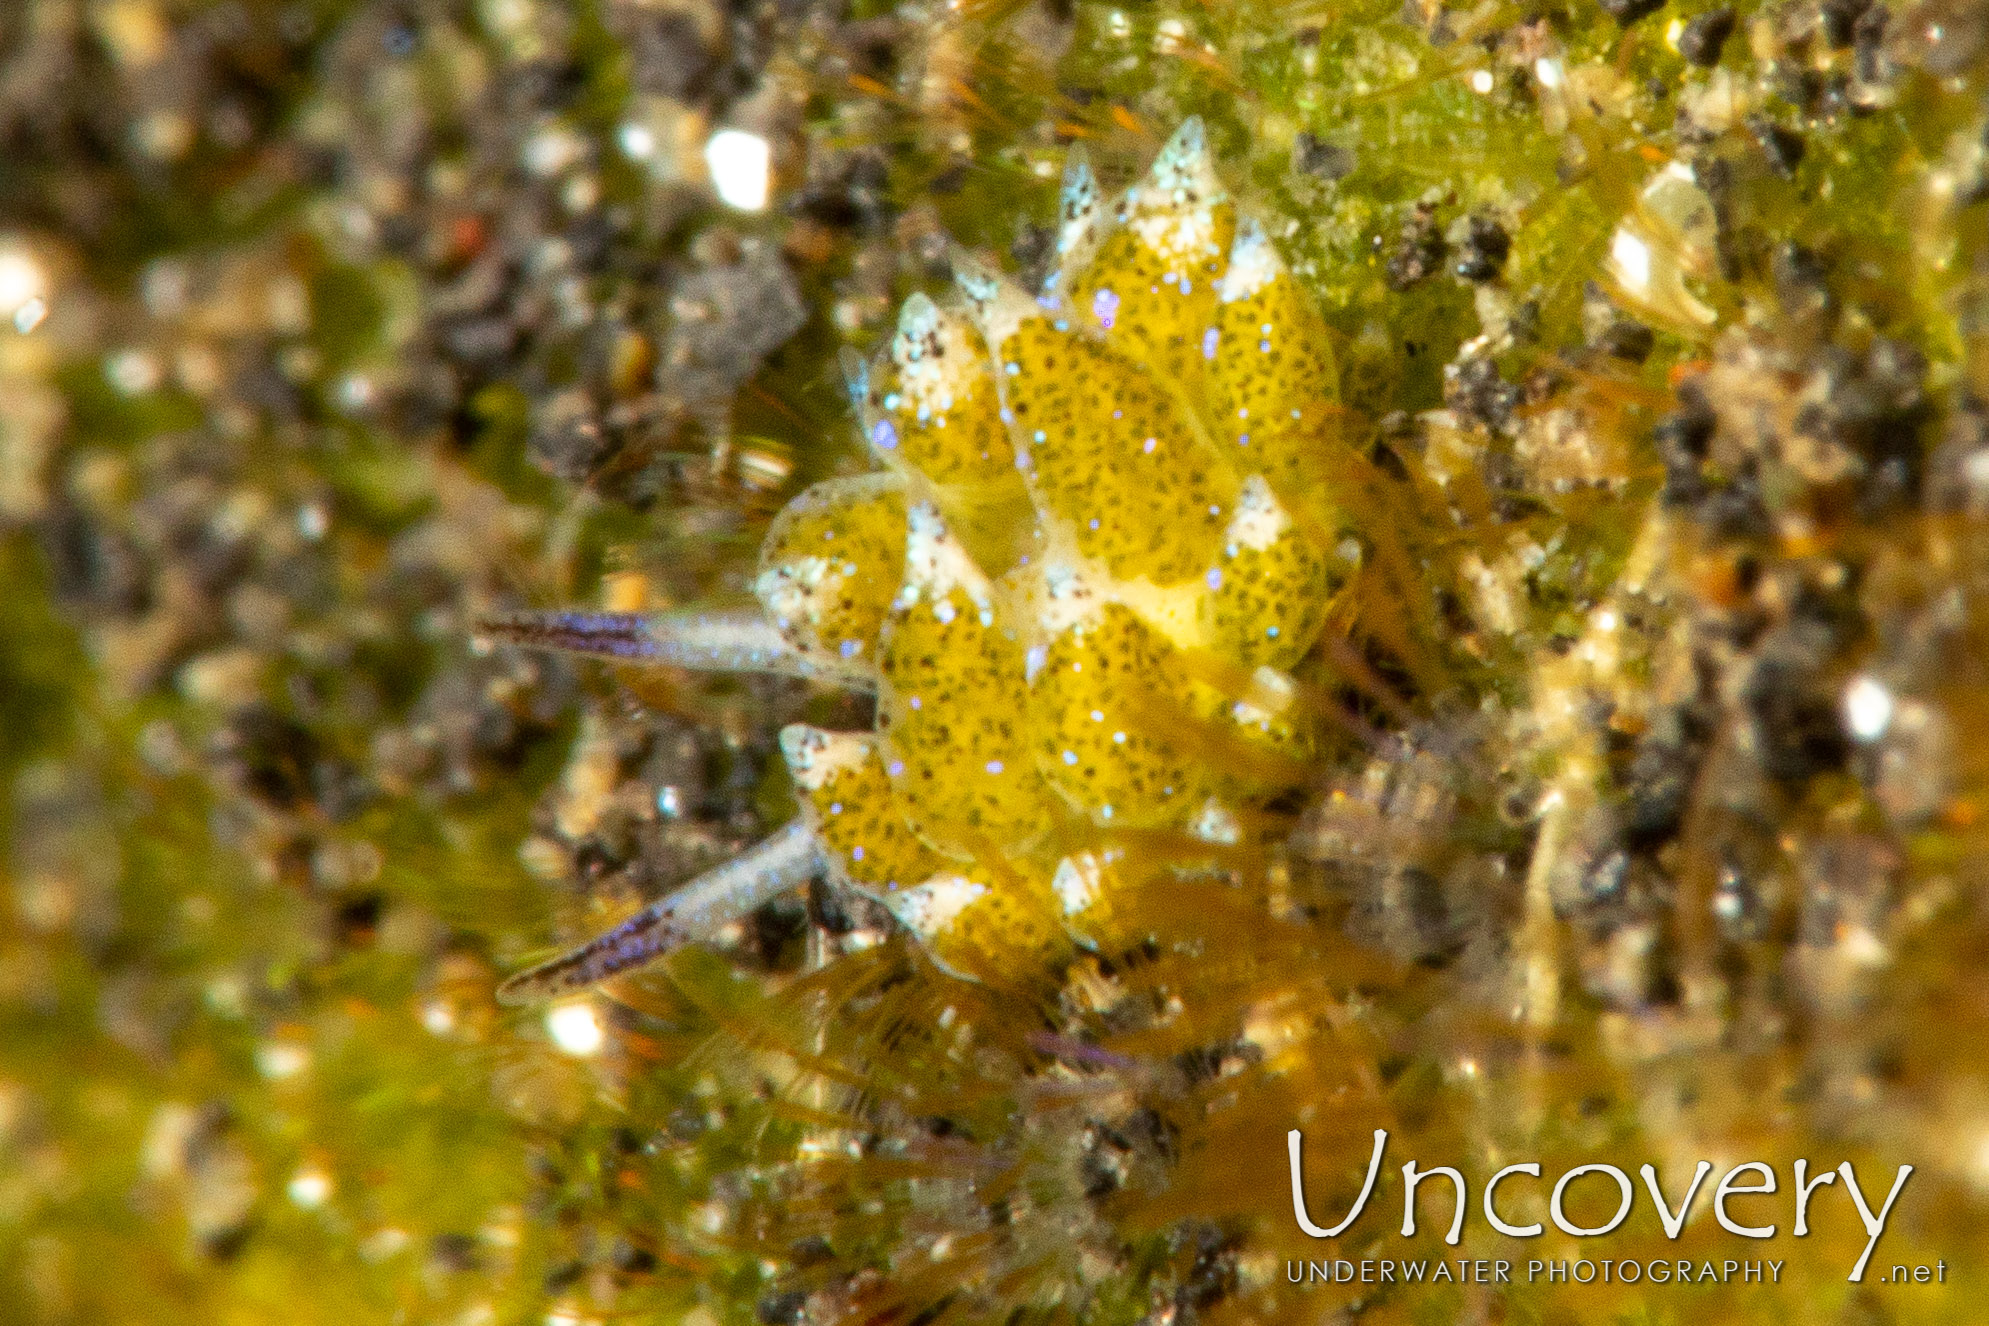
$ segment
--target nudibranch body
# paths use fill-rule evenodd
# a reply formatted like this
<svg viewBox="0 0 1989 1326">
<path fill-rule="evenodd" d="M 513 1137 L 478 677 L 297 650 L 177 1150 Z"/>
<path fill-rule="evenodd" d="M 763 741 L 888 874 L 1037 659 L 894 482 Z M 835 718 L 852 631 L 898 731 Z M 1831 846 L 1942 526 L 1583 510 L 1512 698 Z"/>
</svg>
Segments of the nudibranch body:
<svg viewBox="0 0 1989 1326">
<path fill-rule="evenodd" d="M 912 295 L 883 354 L 847 370 L 863 438 L 878 470 L 814 485 L 785 507 L 765 537 L 755 591 L 762 611 L 649 617 L 560 614 L 506 626 L 513 638 L 683 666 L 787 673 L 875 691 L 874 731 L 845 733 L 792 725 L 780 737 L 801 808 L 797 822 L 597 939 L 507 982 L 505 998 L 528 1001 L 596 981 L 700 936 L 821 871 L 877 898 L 951 971 L 985 978 L 1039 967 L 1066 942 L 1124 943 L 1113 900 L 1138 874 L 1127 862 L 1160 841 L 1210 851 L 1260 839 L 1278 824 L 1264 809 L 1304 779 L 1318 736 L 1288 670 L 1312 648 L 1347 566 L 1319 467 L 1320 441 L 1336 410 L 1337 382 L 1327 331 L 1259 225 L 1242 218 L 1218 181 L 1199 121 L 1186 122 L 1143 178 L 1111 206 L 1080 156 L 1066 171 L 1056 272 L 1036 295 L 964 257 L 951 302 Z"/>
</svg>

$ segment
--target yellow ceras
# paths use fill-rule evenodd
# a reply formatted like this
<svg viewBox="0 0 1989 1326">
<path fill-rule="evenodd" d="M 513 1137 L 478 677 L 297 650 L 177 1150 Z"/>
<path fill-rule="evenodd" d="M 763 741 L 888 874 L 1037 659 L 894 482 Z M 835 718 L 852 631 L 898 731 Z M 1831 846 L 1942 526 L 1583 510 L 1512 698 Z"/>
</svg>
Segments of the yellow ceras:
<svg viewBox="0 0 1989 1326">
<path fill-rule="evenodd" d="M 1237 842 L 1254 813 L 1302 780 L 1315 735 L 1287 670 L 1311 649 L 1345 567 L 1317 469 L 1338 386 L 1327 330 L 1259 226 L 1240 218 L 1216 177 L 1199 120 L 1185 122 L 1144 179 L 1109 208 L 1081 156 L 1066 170 L 1056 272 L 1037 296 L 963 257 L 954 304 L 912 295 L 884 354 L 848 369 L 864 439 L 880 470 L 816 485 L 794 499 L 767 532 L 754 589 L 763 611 L 649 616 L 563 613 L 498 624 L 513 639 L 697 668 L 781 672 L 875 691 L 875 731 L 839 734 L 796 724 L 780 735 L 802 811 L 793 824 L 585 945 L 510 979 L 499 996 L 520 1003 L 590 984 L 700 937 L 822 872 L 881 901 L 949 971 L 979 977 L 1041 968 L 1065 941 L 1129 943 L 1113 919 L 1122 843 L 1158 833 L 1205 845 Z"/>
</svg>

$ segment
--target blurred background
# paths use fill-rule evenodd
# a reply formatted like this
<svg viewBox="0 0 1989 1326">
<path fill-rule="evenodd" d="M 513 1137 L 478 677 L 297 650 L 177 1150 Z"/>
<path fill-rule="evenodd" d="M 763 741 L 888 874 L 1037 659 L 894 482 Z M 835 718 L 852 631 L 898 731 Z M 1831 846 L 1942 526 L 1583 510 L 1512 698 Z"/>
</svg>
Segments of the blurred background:
<svg viewBox="0 0 1989 1326">
<path fill-rule="evenodd" d="M 1984 415 L 1989 11 L 1967 1 L 1786 3 L 938 0 L 11 0 L 0 12 L 0 1322 L 488 1322 L 1078 1319 L 1687 1320 L 1971 1321 L 1989 1178 L 1980 753 L 1989 422 Z M 1446 513 L 1404 603 L 1367 608 L 1372 633 L 1430 631 L 1433 663 L 1365 713 L 1391 740 L 1326 768 L 1286 867 L 1319 900 L 1304 935 L 1187 1041 L 1085 1061 L 1125 1099 L 954 1136 L 944 1165 L 991 1175 L 1017 1163 L 1088 1222 L 1058 1260 L 1004 1262 L 969 1294 L 904 1272 L 907 1241 L 988 1221 L 987 1201 L 864 1170 L 789 1230 L 790 1163 L 819 1121 L 759 1055 L 781 991 L 839 919 L 798 895 L 623 1000 L 500 1012 L 494 981 L 756 839 L 793 809 L 772 736 L 785 721 L 861 726 L 855 702 L 793 683 L 624 672 L 478 641 L 480 617 L 564 603 L 627 610 L 741 600 L 765 522 L 807 481 L 867 467 L 844 409 L 837 350 L 874 348 L 911 290 L 944 288 L 955 243 L 1040 274 L 1067 149 L 1081 141 L 1114 187 L 1199 112 L 1231 186 L 1261 216 L 1327 317 L 1361 446 Z M 1198 1124 L 1154 1121 L 1262 1058 L 1267 989 L 1319 997 L 1371 1031 L 1359 1082 L 1436 1164 L 1580 1155 L 1840 1160 L 1923 1167 L 1877 1261 L 1950 1259 L 1945 1294 L 1842 1284 L 1864 1238 L 1840 1210 L 1783 1291 L 1529 1298 L 1450 1290 L 1411 1301 L 1277 1297 L 1281 1172 L 1169 1180 Z M 1631 604 L 1611 595 L 1651 521 L 1681 528 L 1672 582 Z M 1536 809 L 1579 749 L 1605 795 L 1545 848 Z M 1595 664 L 1595 611 L 1613 604 L 1688 643 Z M 988 1093 L 1042 1105 L 1041 1045 L 985 1069 Z M 1543 961 L 1562 1002 L 1515 1017 L 1514 972 Z M 1344 931 L 1386 975 L 1317 970 Z M 1294 1101 L 1271 1091 L 1260 1128 L 1274 1165 Z M 1145 1205 L 1110 1205 L 1144 1164 Z M 1356 1163 L 1379 1114 L 1346 1123 Z M 1206 916 L 1211 950 L 1250 943 Z"/>
</svg>

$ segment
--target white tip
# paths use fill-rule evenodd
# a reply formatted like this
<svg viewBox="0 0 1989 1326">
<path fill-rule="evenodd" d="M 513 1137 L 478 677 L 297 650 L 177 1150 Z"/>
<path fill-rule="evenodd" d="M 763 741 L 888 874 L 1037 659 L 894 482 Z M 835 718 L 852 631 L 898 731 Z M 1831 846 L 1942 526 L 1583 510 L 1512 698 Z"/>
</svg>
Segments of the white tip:
<svg viewBox="0 0 1989 1326">
<path fill-rule="evenodd" d="M 1236 816 L 1211 797 L 1188 825 L 1190 834 L 1201 841 L 1217 845 L 1234 845 L 1240 840 L 1241 830 Z"/>
<path fill-rule="evenodd" d="M 1096 178 L 1083 147 L 1073 147 L 1066 163 L 1059 203 L 1058 231 L 1055 249 L 1058 265 L 1045 281 L 1046 293 L 1068 285 L 1070 277 L 1088 261 L 1104 229 L 1105 207 Z"/>
<path fill-rule="evenodd" d="M 861 767 L 871 756 L 874 749 L 874 740 L 870 734 L 828 731 L 804 724 L 792 724 L 783 728 L 779 735 L 780 748 L 795 785 L 803 791 L 816 791 L 839 773 Z"/>
<path fill-rule="evenodd" d="M 999 349 L 1022 323 L 1041 314 L 1041 308 L 1018 286 L 971 256 L 958 252 L 954 258 L 956 283 L 968 302 L 969 309 L 990 351 L 998 355 Z"/>
<path fill-rule="evenodd" d="M 1149 175 L 1150 185 L 1162 195 L 1158 201 L 1171 201 L 1177 205 L 1213 202 L 1221 198 L 1223 193 L 1207 143 L 1205 127 L 1199 116 L 1191 116 L 1182 123 L 1156 158 Z"/>
<path fill-rule="evenodd" d="M 897 371 L 896 389 L 903 397 L 892 406 L 908 410 L 921 424 L 945 416 L 972 395 L 978 377 L 987 371 L 986 358 L 967 320 L 958 313 L 944 308 L 922 293 L 915 293 L 903 304 L 889 353 Z"/>
<path fill-rule="evenodd" d="M 988 892 L 987 886 L 958 875 L 946 874 L 937 876 L 913 888 L 885 896 L 884 901 L 895 917 L 920 939 L 928 942 L 945 932 L 965 910 Z"/>
<path fill-rule="evenodd" d="M 1269 285 L 1284 271 L 1281 257 L 1256 219 L 1246 217 L 1240 221 L 1225 273 L 1219 287 L 1221 302 L 1228 303 L 1250 298 Z"/>
<path fill-rule="evenodd" d="M 895 606 L 907 608 L 921 600 L 938 604 L 957 588 L 965 592 L 979 610 L 988 611 L 991 606 L 991 585 L 947 527 L 935 506 L 928 502 L 918 502 L 908 510 L 905 579 Z"/>
<path fill-rule="evenodd" d="M 771 565 L 760 571 L 752 583 L 751 590 L 766 610 L 775 627 L 783 631 L 793 626 L 804 624 L 812 629 L 820 629 L 822 582 L 839 568 L 828 559 L 820 556 L 810 555 Z"/>
<path fill-rule="evenodd" d="M 1079 566 L 1058 561 L 1044 564 L 1042 598 L 1033 613 L 1045 639 L 1053 639 L 1075 626 L 1096 620 L 1104 605 L 1106 598 Z"/>
<path fill-rule="evenodd" d="M 917 367 L 944 356 L 944 316 L 936 303 L 923 293 L 914 293 L 903 303 L 889 353 L 902 374 L 914 374 Z"/>
<path fill-rule="evenodd" d="M 901 307 L 897 328 L 897 337 L 913 341 L 928 338 L 935 334 L 939 325 L 940 311 L 932 299 L 923 292 L 914 292 Z"/>
<path fill-rule="evenodd" d="M 1097 902 L 1101 873 L 1100 864 L 1094 854 L 1088 852 L 1072 857 L 1065 857 L 1059 863 L 1053 875 L 1052 886 L 1059 900 L 1063 913 L 1066 917 L 1075 916 L 1091 908 Z"/>
<path fill-rule="evenodd" d="M 1168 261 L 1194 265 L 1223 256 L 1216 242 L 1215 207 L 1226 200 L 1199 117 L 1185 121 L 1158 155 L 1146 179 L 1127 191 L 1120 210 L 1121 219 L 1141 237 L 1148 247 Z"/>
<path fill-rule="evenodd" d="M 1244 482 L 1238 497 L 1233 517 L 1225 533 L 1225 544 L 1262 552 L 1273 546 L 1291 527 L 1291 521 L 1262 475 L 1252 475 Z"/>
<path fill-rule="evenodd" d="M 1069 249 L 1069 237 L 1094 223 L 1101 212 L 1102 202 L 1096 178 L 1082 144 L 1072 149 L 1067 159 L 1061 187 L 1059 210 L 1059 253 Z"/>
</svg>

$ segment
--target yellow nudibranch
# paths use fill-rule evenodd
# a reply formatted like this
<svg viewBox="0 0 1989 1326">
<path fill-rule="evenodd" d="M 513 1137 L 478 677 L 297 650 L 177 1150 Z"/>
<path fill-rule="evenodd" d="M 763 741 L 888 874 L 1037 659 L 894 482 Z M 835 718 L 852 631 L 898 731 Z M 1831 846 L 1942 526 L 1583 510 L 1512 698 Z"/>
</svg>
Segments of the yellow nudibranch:
<svg viewBox="0 0 1989 1326">
<path fill-rule="evenodd" d="M 676 666 L 785 673 L 875 691 L 875 731 L 847 734 L 791 725 L 779 742 L 801 806 L 796 822 L 585 945 L 512 978 L 499 995 L 520 1003 L 593 983 L 703 936 L 819 873 L 877 897 L 949 971 L 993 980 L 1038 969 L 1064 945 L 1133 943 L 1114 921 L 1114 897 L 1138 879 L 1126 860 L 1162 838 L 1208 853 L 1255 839 L 1267 808 L 1304 781 L 1320 733 L 1288 672 L 1316 643 L 1334 590 L 1349 574 L 1323 478 L 1321 441 L 1337 410 L 1337 374 L 1326 328 L 1259 225 L 1242 217 L 1218 180 L 1199 120 L 1186 121 L 1144 177 L 1111 206 L 1078 153 L 1065 174 L 1056 272 L 1035 296 L 964 256 L 950 301 L 913 294 L 878 360 L 846 366 L 863 438 L 879 469 L 811 486 L 779 513 L 762 546 L 756 611 L 649 616 L 561 613 L 496 624 L 509 638 Z"/>
</svg>

